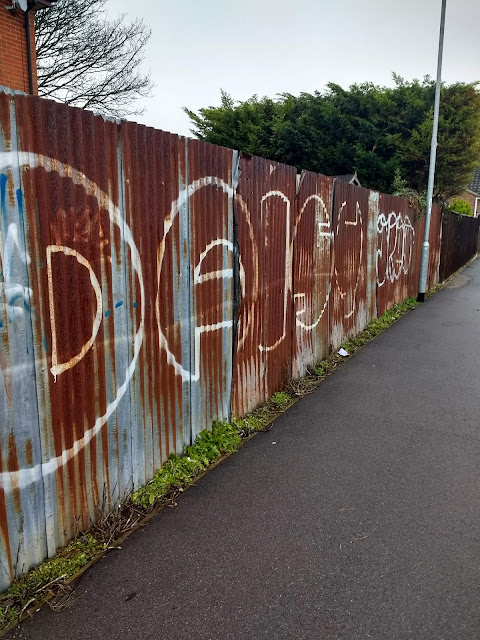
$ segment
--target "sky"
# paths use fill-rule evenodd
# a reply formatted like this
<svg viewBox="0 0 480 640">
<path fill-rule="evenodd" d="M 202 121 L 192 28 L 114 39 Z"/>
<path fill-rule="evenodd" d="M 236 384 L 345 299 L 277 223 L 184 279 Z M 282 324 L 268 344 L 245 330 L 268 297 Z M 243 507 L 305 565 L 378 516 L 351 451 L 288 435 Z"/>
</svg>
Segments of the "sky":
<svg viewBox="0 0 480 640">
<path fill-rule="evenodd" d="M 220 103 L 220 88 L 225 89 L 235 100 L 246 100 L 254 94 L 271 97 L 284 92 L 295 94 L 323 89 L 329 81 L 347 87 L 353 83 L 368 81 L 383 85 L 392 85 L 392 71 L 409 79 L 436 76 L 441 0 L 136 0 L 108 0 L 107 8 L 111 18 L 123 12 L 127 19 L 141 18 L 153 31 L 145 53 L 144 69 L 150 70 L 155 86 L 151 97 L 137 103 L 146 111 L 133 119 L 149 126 L 184 135 L 190 135 L 190 121 L 182 109 L 184 105 L 193 110 Z M 447 83 L 480 80 L 480 0 L 447 0 L 443 71 L 442 76 Z"/>
</svg>

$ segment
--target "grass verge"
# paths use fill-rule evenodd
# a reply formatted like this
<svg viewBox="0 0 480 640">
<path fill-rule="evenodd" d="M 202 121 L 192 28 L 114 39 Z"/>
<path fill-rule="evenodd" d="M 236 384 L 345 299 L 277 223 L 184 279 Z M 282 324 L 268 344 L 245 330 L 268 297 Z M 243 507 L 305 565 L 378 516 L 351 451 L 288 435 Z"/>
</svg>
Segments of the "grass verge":
<svg viewBox="0 0 480 640">
<path fill-rule="evenodd" d="M 99 513 L 91 529 L 71 542 L 54 557 L 45 561 L 12 584 L 8 591 L 0 595 L 0 636 L 4 635 L 17 623 L 47 601 L 55 609 L 59 610 L 66 605 L 71 591 L 71 582 L 110 549 L 118 549 L 121 542 L 165 505 L 175 506 L 178 495 L 215 464 L 238 449 L 244 441 L 259 431 L 268 431 L 274 419 L 300 398 L 314 389 L 347 358 L 335 353 L 309 369 L 306 375 L 291 382 L 286 389 L 275 393 L 268 402 L 245 417 L 228 422 L 215 422 L 211 430 L 201 432 L 192 446 L 185 447 L 182 455 L 172 455 L 156 473 L 150 482 L 133 493 L 125 502 L 118 505 L 106 515 Z M 395 305 L 380 317 L 372 321 L 363 332 L 346 342 L 343 346 L 350 356 L 419 304 L 411 298 Z"/>
</svg>

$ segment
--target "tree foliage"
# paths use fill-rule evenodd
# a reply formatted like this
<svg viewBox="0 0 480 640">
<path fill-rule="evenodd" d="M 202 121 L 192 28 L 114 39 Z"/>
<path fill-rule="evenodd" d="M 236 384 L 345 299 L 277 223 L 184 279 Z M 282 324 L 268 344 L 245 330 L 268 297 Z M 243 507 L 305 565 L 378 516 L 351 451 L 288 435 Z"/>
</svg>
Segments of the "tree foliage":
<svg viewBox="0 0 480 640">
<path fill-rule="evenodd" d="M 396 168 L 392 188 L 392 194 L 408 199 L 410 205 L 417 213 L 417 215 L 421 216 L 426 213 L 427 201 L 427 190 L 426 188 L 420 193 L 407 185 L 407 181 L 401 177 L 400 170 Z"/>
<path fill-rule="evenodd" d="M 35 12 L 35 19 L 38 89 L 40 95 L 53 98 L 71 105 L 87 108 L 103 114 L 118 117 L 140 113 L 133 104 L 137 98 L 149 96 L 152 86 L 149 75 L 141 72 L 145 46 L 150 36 L 150 29 L 139 19 L 127 24 L 124 14 L 113 20 L 107 20 L 105 13 L 106 0 L 58 0 L 51 8 Z"/>
<path fill-rule="evenodd" d="M 275 99 L 253 97 L 245 102 L 235 102 L 223 91 L 220 106 L 203 108 L 196 113 L 185 109 L 193 125 L 192 132 L 201 139 L 329 175 L 340 175 L 357 171 L 360 181 L 367 186 L 388 192 L 395 191 L 394 181 L 396 174 L 412 189 L 420 193 L 427 188 L 435 83 L 429 77 L 409 82 L 394 74 L 394 87 L 381 87 L 371 83 L 355 84 L 346 90 L 334 83 L 328 83 L 326 91 L 300 95 L 282 94 Z M 444 198 L 457 194 L 470 180 L 474 169 L 480 161 L 480 94 L 475 83 L 456 83 L 442 88 L 439 126 L 435 196 Z"/>
</svg>

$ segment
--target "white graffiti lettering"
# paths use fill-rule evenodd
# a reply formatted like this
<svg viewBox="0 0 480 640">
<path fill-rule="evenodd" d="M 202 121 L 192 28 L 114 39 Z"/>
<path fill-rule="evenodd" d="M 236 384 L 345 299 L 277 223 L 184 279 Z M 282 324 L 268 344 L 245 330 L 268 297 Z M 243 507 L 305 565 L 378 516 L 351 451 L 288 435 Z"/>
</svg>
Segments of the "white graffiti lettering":
<svg viewBox="0 0 480 640">
<path fill-rule="evenodd" d="M 233 198 L 234 192 L 232 187 L 221 179 L 213 176 L 208 176 L 195 181 L 182 191 L 172 204 L 169 212 L 165 218 L 164 225 L 164 235 L 158 249 L 157 256 L 157 295 L 155 308 L 158 332 L 159 348 L 167 353 L 167 361 L 174 369 L 175 373 L 181 377 L 183 381 L 198 381 L 200 377 L 200 347 L 202 334 L 233 327 L 233 320 L 228 320 L 217 323 L 195 327 L 194 331 L 195 341 L 194 349 L 195 359 L 193 371 L 183 366 L 177 359 L 170 348 L 166 334 L 161 325 L 160 308 L 160 284 L 167 239 L 176 217 L 189 198 L 199 190 L 208 186 L 215 186 L 223 190 L 229 198 Z M 208 245 L 201 255 L 198 263 L 194 271 L 194 284 L 217 278 L 233 278 L 233 270 L 221 270 L 202 275 L 200 274 L 201 264 L 212 247 L 224 245 L 229 251 L 233 251 L 232 243 L 224 239 L 218 239 Z"/>
<path fill-rule="evenodd" d="M 22 468 L 16 471 L 1 471 L 0 476 L 0 488 L 9 493 L 13 487 L 23 488 L 53 473 L 77 455 L 99 432 L 102 427 L 116 410 L 128 387 L 135 370 L 144 335 L 145 301 L 144 286 L 140 256 L 130 229 L 123 218 L 118 207 L 113 202 L 107 194 L 82 173 L 59 161 L 42 155 L 24 152 L 0 152 L 0 168 L 11 166 L 15 164 L 32 168 L 42 167 L 46 172 L 55 172 L 61 177 L 70 178 L 75 185 L 82 185 L 88 195 L 95 196 L 99 204 L 109 212 L 111 222 L 119 228 L 121 237 L 129 248 L 132 267 L 138 280 L 141 297 L 141 315 L 139 325 L 135 333 L 133 356 L 126 370 L 123 382 L 117 387 L 114 399 L 108 404 L 104 413 L 96 419 L 92 427 L 85 431 L 81 438 L 77 439 L 70 448 L 63 450 L 61 454 L 46 460 L 40 464 Z"/>
<path fill-rule="evenodd" d="M 337 227 L 336 232 L 336 236 L 338 237 L 341 223 L 346 226 L 359 227 L 360 233 L 360 237 L 358 247 L 355 243 L 349 246 L 350 251 L 358 254 L 357 266 L 360 267 L 361 258 L 363 250 L 363 227 L 361 210 L 358 201 L 356 204 L 356 211 L 355 220 L 344 219 L 347 204 L 345 201 L 339 210 Z M 342 289 L 339 283 L 340 279 L 336 264 L 334 268 L 336 285 L 337 290 L 340 296 L 347 304 L 347 309 L 345 309 L 344 318 L 348 319 L 355 313 L 356 305 L 356 297 L 361 275 L 359 267 L 355 271 L 355 283 L 352 290 L 346 291 Z"/>
<path fill-rule="evenodd" d="M 331 230 L 330 219 L 327 208 L 321 197 L 315 193 L 307 197 L 300 210 L 295 226 L 294 238 L 296 237 L 297 229 L 306 207 L 311 201 L 315 201 L 315 219 L 317 230 L 317 246 L 320 250 L 333 252 L 333 235 Z M 334 264 L 333 254 L 331 257 L 331 272 L 328 280 L 325 300 L 319 314 L 314 321 L 308 324 L 301 320 L 300 316 L 304 316 L 307 311 L 305 304 L 306 294 L 303 292 L 297 293 L 293 296 L 297 302 L 302 304 L 302 308 L 296 311 L 296 325 L 306 331 L 310 331 L 314 330 L 321 320 L 327 307 L 331 290 L 331 286 Z"/>
<path fill-rule="evenodd" d="M 72 248 L 60 245 L 49 245 L 46 250 L 47 260 L 47 271 L 51 330 L 52 340 L 52 366 L 50 370 L 55 379 L 60 374 L 76 365 L 85 355 L 92 346 L 98 333 L 102 318 L 102 294 L 100 285 L 96 276 L 90 264 L 82 255 Z M 74 257 L 80 264 L 88 270 L 91 283 L 95 293 L 96 299 L 96 312 L 91 335 L 89 339 L 82 347 L 78 354 L 72 357 L 66 363 L 58 363 L 57 352 L 57 342 L 54 299 L 53 291 L 52 254 L 56 252 L 61 252 L 66 255 Z"/>
<path fill-rule="evenodd" d="M 258 345 L 260 351 L 268 352 L 276 349 L 281 342 L 285 339 L 286 331 L 287 304 L 288 296 L 292 289 L 292 277 L 291 264 L 292 248 L 290 245 L 290 200 L 280 191 L 268 191 L 261 199 L 262 217 L 264 221 L 264 204 L 269 198 L 278 197 L 282 199 L 286 204 L 286 210 L 285 214 L 286 218 L 285 247 L 285 266 L 284 289 L 283 320 L 283 330 L 282 334 L 273 344 L 268 346 L 264 345 Z"/>
<path fill-rule="evenodd" d="M 379 214 L 377 223 L 378 239 L 378 246 L 376 258 L 376 265 L 377 283 L 380 288 L 387 282 L 393 283 L 399 279 L 402 273 L 405 275 L 408 274 L 412 261 L 415 232 L 408 215 L 403 216 L 399 213 L 391 212 L 388 216 L 384 214 Z"/>
</svg>

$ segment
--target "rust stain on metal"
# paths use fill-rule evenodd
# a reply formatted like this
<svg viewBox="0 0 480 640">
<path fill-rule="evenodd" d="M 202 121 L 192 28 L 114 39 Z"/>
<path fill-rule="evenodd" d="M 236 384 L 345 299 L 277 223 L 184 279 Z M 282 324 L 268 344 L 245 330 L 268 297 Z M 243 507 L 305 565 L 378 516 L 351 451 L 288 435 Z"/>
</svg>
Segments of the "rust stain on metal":
<svg viewBox="0 0 480 640">
<path fill-rule="evenodd" d="M 418 283 L 419 256 L 416 250 L 423 241 L 423 236 L 419 235 L 419 225 L 416 221 L 416 213 L 409 205 L 406 199 L 390 195 L 381 194 L 379 200 L 379 214 L 377 222 L 378 242 L 376 266 L 377 276 L 377 303 L 378 315 L 382 314 L 395 303 L 401 303 L 404 299 L 416 295 Z"/>
<path fill-rule="evenodd" d="M 233 229 L 233 151 L 191 139 L 188 143 L 188 181 L 190 186 L 189 213 L 189 235 L 191 275 L 191 355 L 190 376 L 192 441 L 208 425 L 216 419 L 230 419 L 230 398 L 233 345 L 234 248 Z"/>
<path fill-rule="evenodd" d="M 295 213 L 296 171 L 291 167 L 259 158 L 242 155 L 240 162 L 240 178 L 236 196 L 236 225 L 240 262 L 240 287 L 242 296 L 237 326 L 232 396 L 233 414 L 241 415 L 252 409 L 285 385 L 291 377 L 293 293 L 292 268 Z"/>
<path fill-rule="evenodd" d="M 441 238 L 442 210 L 440 204 L 434 203 L 432 208 L 429 238 L 430 249 L 429 256 L 428 285 L 429 288 L 435 286 L 439 281 L 440 252 L 441 246 Z M 464 264 L 469 260 L 465 260 Z"/>
<path fill-rule="evenodd" d="M 235 197 L 235 224 L 236 236 L 235 241 L 238 246 L 239 258 L 239 286 L 240 302 L 236 327 L 236 337 L 234 355 L 232 390 L 232 411 L 234 415 L 243 415 L 265 401 L 265 352 L 259 349 L 259 345 L 263 345 L 265 338 L 265 280 L 264 253 L 263 249 L 265 242 L 261 218 L 261 200 L 266 191 L 266 160 L 241 154 L 239 166 L 240 177 Z"/>
<path fill-rule="evenodd" d="M 299 186 L 296 197 L 293 250 L 294 333 L 293 377 L 303 375 L 307 368 L 327 355 L 329 347 L 329 306 L 334 263 L 333 232 L 330 215 L 331 197 L 333 179 L 309 172 L 303 172 L 299 178 Z"/>
<path fill-rule="evenodd" d="M 33 440 L 29 439 L 26 442 L 25 449 L 25 453 L 26 461 L 29 466 L 32 466 L 33 462 L 33 446 L 32 441 Z"/>
<path fill-rule="evenodd" d="M 265 336 L 263 344 L 257 346 L 265 355 L 265 392 L 267 399 L 276 391 L 286 386 L 292 376 L 292 327 L 293 293 L 292 271 L 293 241 L 295 218 L 296 172 L 293 167 L 264 160 L 265 165 L 264 172 L 266 179 L 266 191 L 261 199 L 260 206 L 262 224 L 265 231 L 263 253 L 265 280 L 265 296 L 263 300 L 265 307 Z"/>
<path fill-rule="evenodd" d="M 342 342 L 363 329 L 368 322 L 367 305 L 367 276 L 368 266 L 367 255 L 368 239 L 369 191 L 365 189 L 336 180 L 334 187 L 333 223 L 334 241 L 334 264 L 330 310 L 330 341 L 333 349 L 338 348 Z"/>
</svg>

